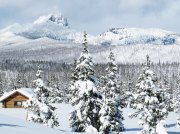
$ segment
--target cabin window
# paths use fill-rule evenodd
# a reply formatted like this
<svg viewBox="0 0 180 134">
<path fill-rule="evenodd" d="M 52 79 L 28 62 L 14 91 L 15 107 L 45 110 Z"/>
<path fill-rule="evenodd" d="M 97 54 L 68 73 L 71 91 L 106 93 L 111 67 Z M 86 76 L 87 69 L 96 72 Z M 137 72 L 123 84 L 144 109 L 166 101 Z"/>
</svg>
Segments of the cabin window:
<svg viewBox="0 0 180 134">
<path fill-rule="evenodd" d="M 22 107 L 22 101 L 14 101 L 14 106 L 17 107 Z"/>
</svg>

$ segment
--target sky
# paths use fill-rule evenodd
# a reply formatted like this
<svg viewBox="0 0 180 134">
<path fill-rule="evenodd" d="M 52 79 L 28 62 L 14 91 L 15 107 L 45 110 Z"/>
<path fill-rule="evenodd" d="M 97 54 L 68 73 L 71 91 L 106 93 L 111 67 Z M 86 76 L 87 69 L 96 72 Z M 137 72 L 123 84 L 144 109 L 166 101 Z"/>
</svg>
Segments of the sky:
<svg viewBox="0 0 180 134">
<path fill-rule="evenodd" d="M 121 28 L 124 27 L 156 28 L 159 28 L 180 33 L 180 0 L 0 0 L 0 27 L 1 29 L 12 24 L 17 23 L 23 24 L 30 23 L 34 21 L 40 16 L 49 14 L 55 12 L 61 12 L 62 15 L 68 19 L 69 24 L 72 29 L 79 31 L 86 31 L 91 34 L 97 35 L 102 33 L 106 31 L 110 28 L 117 27 Z"/>
</svg>

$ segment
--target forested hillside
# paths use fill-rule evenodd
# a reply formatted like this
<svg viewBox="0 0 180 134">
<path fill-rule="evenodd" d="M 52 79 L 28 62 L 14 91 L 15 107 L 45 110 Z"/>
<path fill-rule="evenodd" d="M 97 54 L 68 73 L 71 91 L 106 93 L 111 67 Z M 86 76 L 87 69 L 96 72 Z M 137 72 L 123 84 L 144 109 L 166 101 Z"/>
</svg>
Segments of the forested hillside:
<svg viewBox="0 0 180 134">
<path fill-rule="evenodd" d="M 61 63 L 46 61 L 21 61 L 10 59 L 7 60 L 4 60 L 0 62 L 0 88 L 1 92 L 4 92 L 22 87 L 33 87 L 32 80 L 35 79 L 35 76 L 39 64 L 43 71 L 44 71 L 42 76 L 47 86 L 52 87 L 56 85 L 57 85 L 58 89 L 66 92 L 71 75 L 73 64 Z M 157 71 L 157 77 L 160 79 L 158 80 L 170 85 L 171 90 L 174 90 L 176 88 L 176 84 L 178 77 L 179 72 L 180 74 L 180 64 L 178 63 L 171 63 L 173 64 L 163 63 L 159 62 L 158 64 L 152 64 L 151 67 L 156 73 Z M 132 83 L 133 88 L 137 82 L 137 78 L 142 68 L 142 64 L 118 64 L 119 69 L 118 71 L 119 83 L 122 84 L 122 87 L 127 89 L 128 85 Z M 96 77 L 98 78 L 102 75 L 105 74 L 105 69 L 107 66 L 107 64 L 95 64 Z"/>
</svg>

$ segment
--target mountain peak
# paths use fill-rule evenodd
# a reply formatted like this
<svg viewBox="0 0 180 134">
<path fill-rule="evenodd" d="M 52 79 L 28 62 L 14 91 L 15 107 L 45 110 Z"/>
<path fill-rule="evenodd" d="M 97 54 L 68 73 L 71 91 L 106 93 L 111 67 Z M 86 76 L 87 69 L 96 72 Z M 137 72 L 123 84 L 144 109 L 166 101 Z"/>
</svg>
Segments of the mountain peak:
<svg viewBox="0 0 180 134">
<path fill-rule="evenodd" d="M 66 19 L 65 17 L 60 14 L 62 13 L 52 13 L 46 16 L 40 16 L 36 21 L 35 19 L 34 24 L 50 23 L 54 23 L 61 26 L 68 27 L 69 26 L 67 21 L 67 17 Z"/>
</svg>

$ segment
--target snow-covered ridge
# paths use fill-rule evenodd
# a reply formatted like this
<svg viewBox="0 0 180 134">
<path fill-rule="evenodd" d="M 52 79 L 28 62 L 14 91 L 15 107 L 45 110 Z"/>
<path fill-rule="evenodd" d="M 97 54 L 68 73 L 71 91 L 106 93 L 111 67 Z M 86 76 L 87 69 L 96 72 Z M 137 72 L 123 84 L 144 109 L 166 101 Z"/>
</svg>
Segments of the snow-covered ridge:
<svg viewBox="0 0 180 134">
<path fill-rule="evenodd" d="M 52 13 L 45 16 L 41 16 L 36 20 L 33 23 L 21 25 L 22 24 L 15 24 L 8 27 L 4 29 L 0 30 L 0 33 L 14 35 L 14 38 L 16 38 L 16 43 L 19 38 L 25 38 L 33 40 L 46 37 L 51 39 L 65 42 L 80 43 L 82 42 L 83 32 L 79 32 L 75 30 L 70 28 L 69 24 L 66 18 L 59 13 Z M 88 33 L 88 40 L 89 44 L 100 45 L 128 45 L 143 44 L 170 45 L 175 44 L 179 44 L 180 40 L 180 36 L 177 33 L 160 29 L 154 29 L 130 28 L 112 28 L 107 31 L 97 36 L 89 35 Z M 1 43 L 2 38 L 8 42 L 9 38 L 0 35 L 0 45 Z"/>
<path fill-rule="evenodd" d="M 112 28 L 105 32 L 103 33 L 98 36 L 99 40 L 103 41 L 100 43 L 103 44 L 120 45 L 127 45 L 144 44 L 169 45 L 174 44 L 178 42 L 178 38 L 180 38 L 176 33 L 170 31 L 166 31 L 161 29 L 156 29 L 148 28 L 150 29 L 134 28 Z"/>
<path fill-rule="evenodd" d="M 8 27 L 4 29 L 0 30 L 0 33 L 7 34 L 8 32 L 8 35 L 14 35 L 14 37 L 16 41 L 14 42 L 18 42 L 17 40 L 21 38 L 25 38 L 33 40 L 46 37 L 51 39 L 65 42 L 80 43 L 82 42 L 83 33 L 81 32 L 77 32 L 77 31 L 70 28 L 67 19 L 60 13 L 53 13 L 43 16 L 41 16 L 36 20 L 33 23 L 21 25 L 22 24 L 15 24 Z M 88 41 L 90 44 L 99 45 L 128 45 L 143 44 L 170 45 L 175 44 L 179 44 L 180 40 L 180 38 L 176 33 L 159 29 L 152 29 L 132 28 L 112 28 L 107 31 L 97 36 L 88 35 Z M 1 45 L 1 39 L 2 38 L 8 42 L 9 38 L 4 37 L 0 34 L 0 43 Z M 24 39 L 21 39 L 23 43 Z"/>
<path fill-rule="evenodd" d="M 35 59 L 34 51 L 41 51 L 36 55 L 36 59 L 41 60 L 40 57 L 46 57 L 45 60 L 52 60 L 61 61 L 72 62 L 74 58 L 78 56 L 81 50 L 83 38 L 83 31 L 79 32 L 70 28 L 69 24 L 65 18 L 60 14 L 50 14 L 48 15 L 39 17 L 34 23 L 26 24 L 16 24 L 12 25 L 0 30 L 0 59 L 9 58 L 19 59 L 18 55 L 22 55 L 21 58 L 26 60 L 30 60 Z M 117 58 L 117 62 L 124 63 L 138 62 L 143 62 L 145 55 L 149 54 L 154 62 L 158 62 L 160 60 L 163 62 L 180 62 L 179 56 L 180 46 L 180 35 L 174 32 L 164 30 L 155 28 L 154 29 L 132 28 L 112 28 L 107 31 L 99 35 L 95 36 L 88 34 L 87 38 L 90 50 L 94 57 L 96 62 L 105 62 L 108 60 L 106 58 L 109 52 L 110 47 L 113 50 Z M 48 53 L 48 54 L 41 52 L 42 49 Z M 30 52 L 25 54 L 24 51 Z"/>
</svg>

